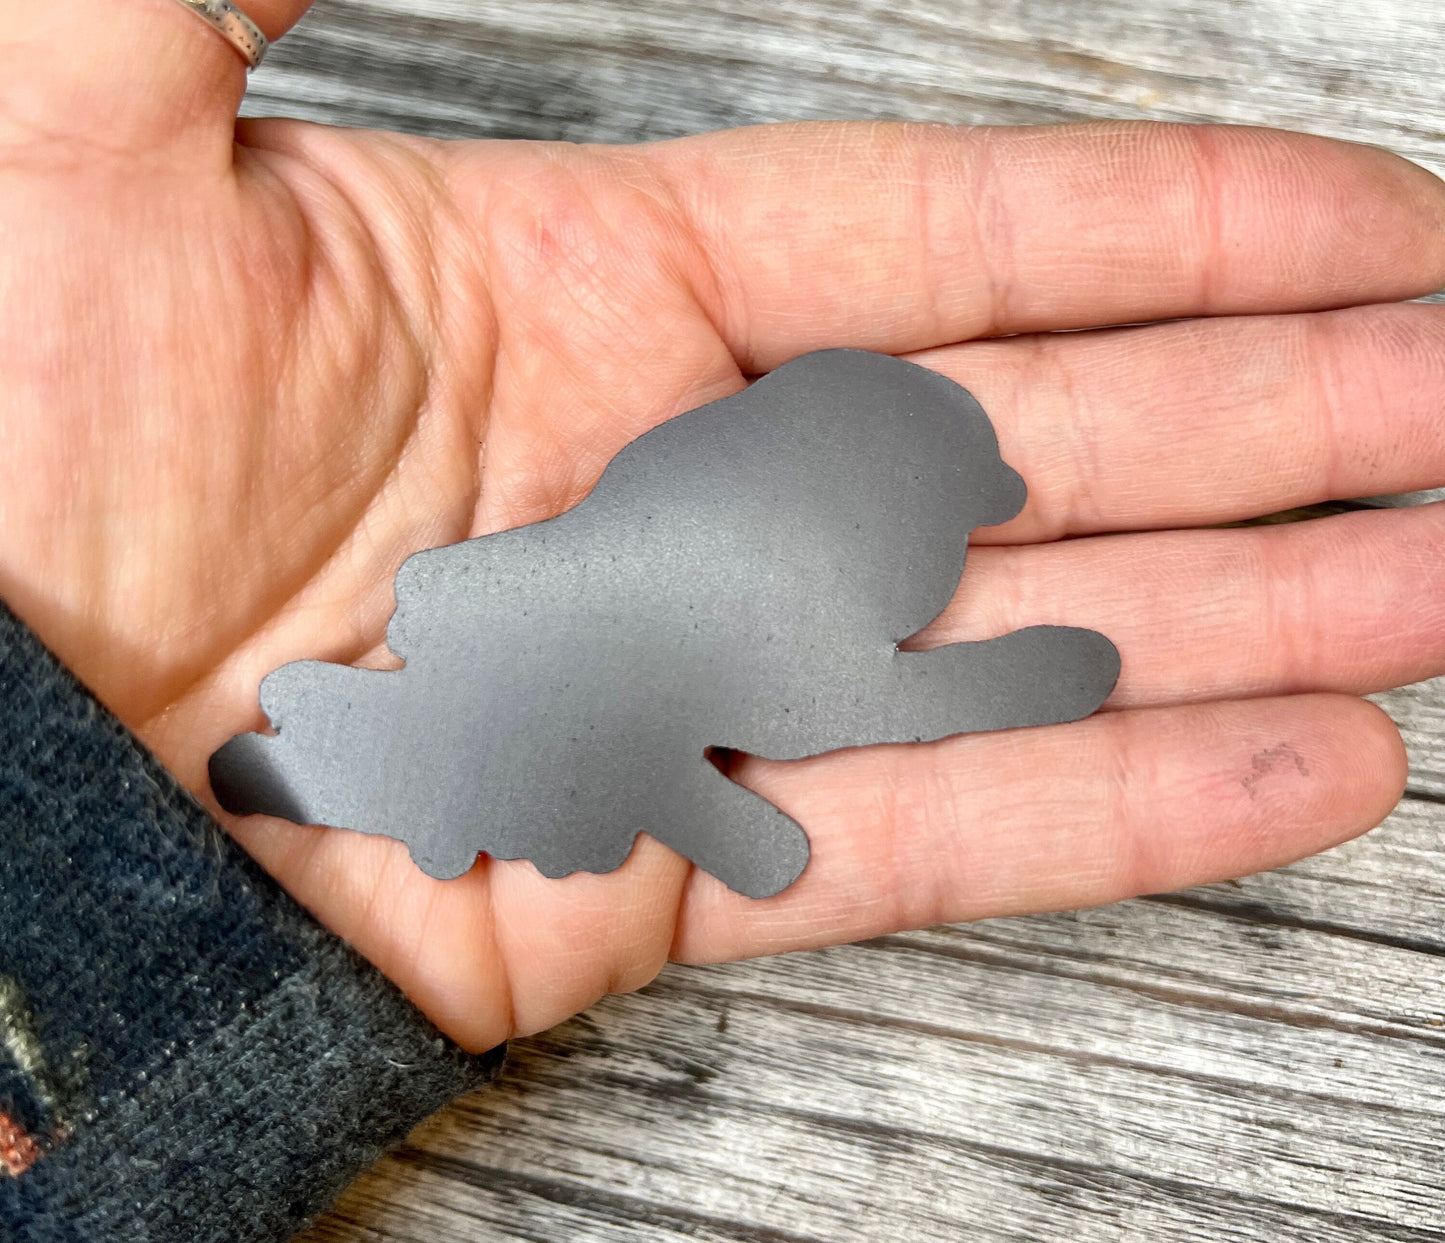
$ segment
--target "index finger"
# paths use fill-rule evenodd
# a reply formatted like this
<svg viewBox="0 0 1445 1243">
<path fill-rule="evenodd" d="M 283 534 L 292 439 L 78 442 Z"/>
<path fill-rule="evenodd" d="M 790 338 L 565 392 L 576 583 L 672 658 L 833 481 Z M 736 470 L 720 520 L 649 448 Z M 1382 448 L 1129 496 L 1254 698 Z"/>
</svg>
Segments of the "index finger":
<svg viewBox="0 0 1445 1243">
<path fill-rule="evenodd" d="M 762 372 L 806 350 L 844 345 L 897 353 L 978 337 L 1193 316 L 1307 310 L 1418 297 L 1445 285 L 1445 185 L 1426 170 L 1376 148 L 1263 129 L 1132 123 L 1030 128 L 815 123 L 735 131 L 661 144 L 652 154 L 701 251 L 701 298 L 745 371 Z"/>
</svg>

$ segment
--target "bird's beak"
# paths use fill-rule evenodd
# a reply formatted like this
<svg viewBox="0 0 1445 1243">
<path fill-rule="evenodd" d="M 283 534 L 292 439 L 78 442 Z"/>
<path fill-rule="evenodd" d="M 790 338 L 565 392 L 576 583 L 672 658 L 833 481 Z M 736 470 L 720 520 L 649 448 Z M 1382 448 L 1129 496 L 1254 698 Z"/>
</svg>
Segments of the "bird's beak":
<svg viewBox="0 0 1445 1243">
<path fill-rule="evenodd" d="M 997 525 L 1011 520 L 1021 512 L 1027 499 L 1027 488 L 1021 476 L 1007 464 L 1001 463 L 999 479 L 990 501 L 987 512 L 980 525 Z"/>
</svg>

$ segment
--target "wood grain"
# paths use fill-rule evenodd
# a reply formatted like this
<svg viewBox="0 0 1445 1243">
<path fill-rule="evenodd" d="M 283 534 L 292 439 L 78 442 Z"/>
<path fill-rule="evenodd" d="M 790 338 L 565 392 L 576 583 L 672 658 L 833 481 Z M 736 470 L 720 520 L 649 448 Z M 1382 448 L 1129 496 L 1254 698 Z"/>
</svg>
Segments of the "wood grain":
<svg viewBox="0 0 1445 1243">
<path fill-rule="evenodd" d="M 1371 697 L 1400 724 L 1411 758 L 1411 791 L 1423 797 L 1445 800 L 1445 677 Z"/>
<path fill-rule="evenodd" d="M 1200 1243 L 1352 1243 L 1445 1238 L 1445 679 L 1376 697 L 1400 722 L 1412 755 L 1411 795 L 1376 834 L 1269 875 L 1097 910 L 938 929 L 817 953 L 710 969 L 670 969 L 638 996 L 611 999 L 547 1036 L 518 1044 L 503 1085 L 456 1104 L 363 1178 L 307 1237 L 313 1243 L 444 1243 L 449 1240 L 1012 1241 L 1196 1240 Z M 323 0 L 255 78 L 244 110 L 443 135 L 629 142 L 781 118 L 867 117 L 1002 123 L 1116 117 L 1268 123 L 1381 144 L 1445 172 L 1445 109 L 1439 97 L 1445 18 L 1417 0 L 1128 0 L 1106 6 L 1055 0 L 809 0 L 594 3 L 571 0 Z"/>
</svg>

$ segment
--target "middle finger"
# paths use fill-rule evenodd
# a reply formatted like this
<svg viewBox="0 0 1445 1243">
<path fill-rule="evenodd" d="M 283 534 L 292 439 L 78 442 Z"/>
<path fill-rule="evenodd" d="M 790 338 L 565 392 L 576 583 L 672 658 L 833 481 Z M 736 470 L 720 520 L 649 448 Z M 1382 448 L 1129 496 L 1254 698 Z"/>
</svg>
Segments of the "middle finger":
<svg viewBox="0 0 1445 1243">
<path fill-rule="evenodd" d="M 911 356 L 973 391 L 995 423 L 1004 457 L 1029 484 L 1029 502 L 1017 519 L 976 536 L 980 543 L 1021 543 L 1084 533 L 1219 524 L 1329 499 L 1422 489 L 1445 484 L 1445 421 L 1439 417 L 1439 394 L 1445 390 L 1445 307 L 1402 303 L 1304 315 L 1211 319 L 1081 333 L 1057 333 L 944 347 Z"/>
</svg>

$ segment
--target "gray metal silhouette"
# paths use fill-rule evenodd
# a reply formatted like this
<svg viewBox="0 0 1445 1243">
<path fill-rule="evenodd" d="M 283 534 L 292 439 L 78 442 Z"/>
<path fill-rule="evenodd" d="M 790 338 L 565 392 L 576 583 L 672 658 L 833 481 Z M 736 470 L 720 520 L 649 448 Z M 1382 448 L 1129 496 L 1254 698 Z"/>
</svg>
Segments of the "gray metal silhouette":
<svg viewBox="0 0 1445 1243">
<path fill-rule="evenodd" d="M 502 859 L 528 858 L 547 876 L 618 868 L 640 831 L 652 835 L 746 896 L 769 897 L 796 880 L 809 859 L 808 839 L 791 817 L 722 775 L 706 756 L 711 747 L 793 759 L 840 748 L 1075 720 L 1096 710 L 1117 681 L 1119 654 L 1105 637 L 1089 630 L 1045 626 L 919 653 L 896 648 L 943 610 L 960 581 L 970 529 L 1011 519 L 1025 502 L 1024 481 L 1000 459 L 995 433 L 980 405 L 959 385 L 914 364 L 861 351 L 825 351 L 796 359 L 734 396 L 673 418 L 620 451 L 587 499 L 555 519 L 411 556 L 398 573 L 388 644 L 406 663 L 400 671 L 372 671 L 320 662 L 291 663 L 264 678 L 260 703 L 279 734 L 237 736 L 211 757 L 211 784 L 223 807 L 402 838 L 423 869 L 441 879 L 463 874 L 481 850 Z"/>
</svg>

